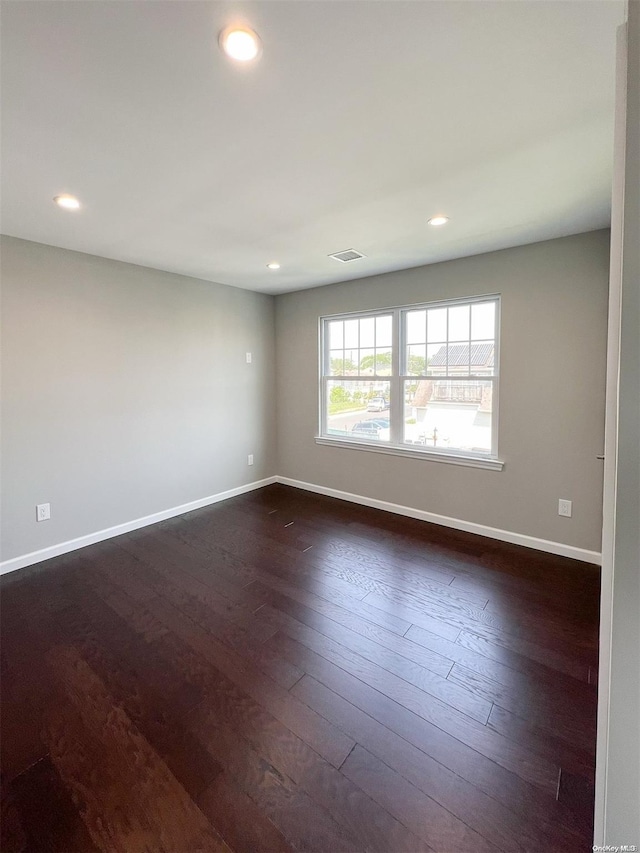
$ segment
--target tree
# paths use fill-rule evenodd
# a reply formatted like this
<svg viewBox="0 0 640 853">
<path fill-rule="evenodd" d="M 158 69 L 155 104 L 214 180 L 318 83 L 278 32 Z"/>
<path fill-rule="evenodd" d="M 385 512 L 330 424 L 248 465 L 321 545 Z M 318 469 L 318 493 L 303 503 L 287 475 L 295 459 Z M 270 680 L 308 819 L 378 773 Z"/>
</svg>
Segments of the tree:
<svg viewBox="0 0 640 853">
<path fill-rule="evenodd" d="M 335 386 L 331 389 L 330 396 L 330 402 L 335 404 L 347 402 L 351 400 L 351 395 L 341 386 Z"/>
<path fill-rule="evenodd" d="M 418 381 L 416 390 L 412 401 L 414 406 L 419 407 L 425 407 L 431 399 L 433 391 L 433 380 L 421 380 Z"/>
<path fill-rule="evenodd" d="M 344 375 L 350 372 L 354 372 L 356 369 L 356 365 L 350 359 L 332 358 L 330 361 L 330 369 L 332 375 Z"/>
<path fill-rule="evenodd" d="M 408 373 L 414 375 L 423 375 L 426 367 L 425 358 L 421 356 L 410 355 L 408 359 Z"/>
<path fill-rule="evenodd" d="M 392 357 L 390 352 L 385 352 L 374 355 L 368 355 L 363 357 L 360 362 L 360 370 L 375 369 L 376 372 L 380 372 L 383 369 L 390 369 L 392 364 Z"/>
<path fill-rule="evenodd" d="M 379 373 L 383 370 L 391 371 L 392 363 L 392 356 L 390 352 L 386 352 L 375 355 L 368 355 L 363 357 L 360 362 L 360 370 L 362 371 L 375 368 L 375 372 Z M 408 373 L 414 375 L 423 375 L 425 371 L 426 361 L 423 356 L 410 355 L 408 361 Z"/>
</svg>

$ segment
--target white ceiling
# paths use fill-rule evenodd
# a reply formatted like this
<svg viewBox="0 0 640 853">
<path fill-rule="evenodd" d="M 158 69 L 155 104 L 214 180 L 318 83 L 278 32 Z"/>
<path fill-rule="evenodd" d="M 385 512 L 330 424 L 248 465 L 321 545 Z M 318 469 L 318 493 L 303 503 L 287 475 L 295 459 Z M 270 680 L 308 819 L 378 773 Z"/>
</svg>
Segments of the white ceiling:
<svg viewBox="0 0 640 853">
<path fill-rule="evenodd" d="M 33 2 L 5 0 L 2 4 L 2 232 L 23 238 L 268 293 L 279 293 L 604 227 L 609 223 L 614 91 L 615 31 L 624 18 L 624 4 L 615 0 L 456 2 L 354 0 L 235 3 L 209 2 Z M 237 20 L 252 25 L 263 39 L 263 56 L 250 67 L 233 65 L 217 48 L 218 31 Z M 84 209 L 71 214 L 53 205 L 52 196 L 65 192 L 79 196 Z M 343 265 L 326 255 L 353 247 L 368 257 Z M 441 211 L 452 219 L 439 230 L 426 224 L 428 217 Z M 276 273 L 265 268 L 274 259 L 283 265 Z"/>
</svg>

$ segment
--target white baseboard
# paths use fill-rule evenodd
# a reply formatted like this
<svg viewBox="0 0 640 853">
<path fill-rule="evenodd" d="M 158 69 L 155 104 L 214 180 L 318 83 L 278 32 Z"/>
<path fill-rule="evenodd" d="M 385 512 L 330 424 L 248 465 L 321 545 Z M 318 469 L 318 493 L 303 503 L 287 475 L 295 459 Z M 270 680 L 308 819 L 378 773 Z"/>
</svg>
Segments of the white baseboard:
<svg viewBox="0 0 640 853">
<path fill-rule="evenodd" d="M 92 533 L 4 561 L 0 565 L 0 575 L 20 569 L 116 536 L 261 488 L 276 482 L 358 504 L 510 543 L 594 564 L 601 565 L 601 553 L 581 548 L 449 517 L 410 507 L 396 504 L 282 476 L 273 476 L 210 496 Z"/>
<path fill-rule="evenodd" d="M 0 575 L 20 569 L 84 547 L 165 520 L 254 490 L 278 481 L 275 476 L 244 485 L 210 496 L 95 532 L 36 551 L 13 558 L 0 563 Z"/>
<path fill-rule="evenodd" d="M 282 484 L 366 506 L 459 530 L 561 556 L 599 565 L 601 564 L 601 553 L 560 543 L 445 516 L 418 509 L 350 493 L 327 487 L 296 480 L 286 477 L 279 476 L 274 479 Z"/>
</svg>

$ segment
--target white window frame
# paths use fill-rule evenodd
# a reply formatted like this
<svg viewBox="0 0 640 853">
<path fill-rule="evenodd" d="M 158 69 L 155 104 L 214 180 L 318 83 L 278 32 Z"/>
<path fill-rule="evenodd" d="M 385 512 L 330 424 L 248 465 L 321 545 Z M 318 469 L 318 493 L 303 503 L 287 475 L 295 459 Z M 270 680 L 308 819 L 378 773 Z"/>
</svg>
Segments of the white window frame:
<svg viewBox="0 0 640 853">
<path fill-rule="evenodd" d="M 479 296 L 442 300 L 378 309 L 321 316 L 319 320 L 319 407 L 319 429 L 314 441 L 320 445 L 354 449 L 500 471 L 505 464 L 498 457 L 499 368 L 500 364 L 500 316 L 501 302 L 499 293 Z M 407 349 L 405 338 L 405 315 L 410 311 L 492 302 L 496 304 L 494 350 L 494 372 L 492 376 L 473 374 L 462 377 L 439 376 L 434 378 L 492 382 L 492 451 L 485 453 L 406 444 L 401 440 L 404 428 L 404 381 L 416 380 L 416 376 L 400 372 L 401 368 L 407 369 L 404 363 Z M 328 323 L 337 320 L 349 320 L 374 317 L 392 315 L 392 375 L 374 375 L 366 378 L 389 382 L 391 407 L 389 411 L 391 441 L 387 442 L 372 442 L 363 437 L 335 436 L 326 433 L 327 415 L 326 409 L 328 381 L 354 381 L 354 376 L 339 376 L 330 374 L 330 353 L 328 343 Z"/>
</svg>

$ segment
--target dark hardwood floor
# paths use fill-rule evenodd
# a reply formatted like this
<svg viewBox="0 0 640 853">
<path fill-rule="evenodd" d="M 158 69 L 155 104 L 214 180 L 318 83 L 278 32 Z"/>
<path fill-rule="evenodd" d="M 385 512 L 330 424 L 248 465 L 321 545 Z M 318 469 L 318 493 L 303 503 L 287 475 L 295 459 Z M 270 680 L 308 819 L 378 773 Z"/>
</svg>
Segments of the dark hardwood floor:
<svg viewBox="0 0 640 853">
<path fill-rule="evenodd" d="M 591 566 L 284 487 L 272 486 L 3 577 L 2 584 L 2 851 L 168 851 L 293 851 L 401 853 L 481 853 L 485 851 L 587 851 L 591 849 L 595 734 L 599 569 Z"/>
</svg>

